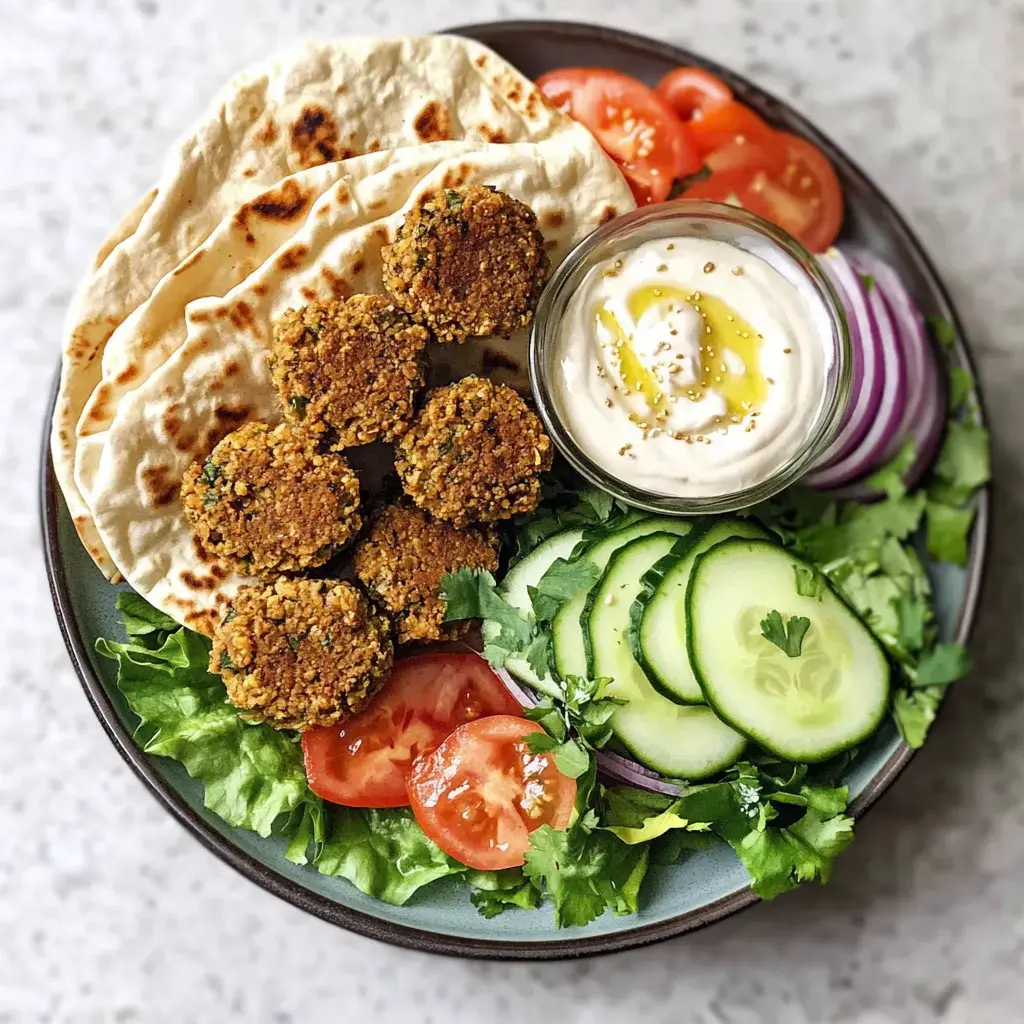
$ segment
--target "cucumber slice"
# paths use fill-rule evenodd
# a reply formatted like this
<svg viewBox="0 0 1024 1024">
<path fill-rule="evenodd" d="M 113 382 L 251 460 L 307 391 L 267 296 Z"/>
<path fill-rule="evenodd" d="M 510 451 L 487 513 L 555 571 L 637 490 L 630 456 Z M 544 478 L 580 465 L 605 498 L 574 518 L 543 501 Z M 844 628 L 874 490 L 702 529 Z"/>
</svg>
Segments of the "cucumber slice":
<svg viewBox="0 0 1024 1024">
<path fill-rule="evenodd" d="M 715 522 L 693 537 L 691 545 L 681 553 L 673 553 L 656 563 L 643 577 L 641 592 L 632 611 L 630 640 L 634 656 L 644 669 L 653 685 L 671 700 L 694 704 L 704 703 L 704 698 L 688 657 L 680 657 L 680 647 L 685 646 L 687 633 L 686 590 L 696 558 L 719 543 L 733 537 L 770 540 L 772 535 L 751 520 L 727 519 Z"/>
<path fill-rule="evenodd" d="M 582 621 L 588 593 L 582 590 L 563 604 L 552 621 L 553 656 L 557 674 L 563 679 L 570 675 L 588 676 L 588 643 Z M 616 550 L 635 539 L 658 531 L 686 535 L 693 529 L 693 521 L 676 517 L 646 516 L 626 524 L 613 524 L 611 531 L 603 536 L 593 538 L 583 550 L 576 552 L 576 557 L 587 559 L 603 571 Z"/>
<path fill-rule="evenodd" d="M 532 603 L 529 592 L 529 587 L 535 587 L 552 563 L 561 558 L 567 559 L 579 543 L 584 532 L 582 527 L 573 527 L 554 533 L 518 562 L 505 576 L 498 588 L 505 600 L 528 619 L 533 619 Z M 561 696 L 561 689 L 548 672 L 543 678 L 535 673 L 526 659 L 512 656 L 506 660 L 505 667 L 508 672 L 522 682 L 549 696 Z M 481 623 L 481 632 L 485 642 L 492 640 L 501 629 L 495 623 L 485 620 Z"/>
<path fill-rule="evenodd" d="M 690 658 L 706 700 L 724 720 L 777 755 L 790 761 L 821 762 L 861 742 L 875 731 L 885 715 L 889 701 L 890 669 L 882 649 L 869 631 L 823 579 L 819 598 L 797 593 L 797 569 L 815 570 L 779 546 L 765 541 L 734 539 L 715 546 L 696 560 L 687 593 L 688 638 Z M 787 623 L 791 616 L 803 616 L 811 621 L 798 656 L 791 657 L 761 634 L 761 619 L 776 609 Z"/>
<path fill-rule="evenodd" d="M 655 690 L 631 652 L 629 641 L 630 610 L 641 587 L 641 578 L 652 565 L 675 549 L 678 555 L 687 545 L 687 539 L 659 532 L 634 540 L 619 549 L 610 559 L 602 577 L 588 599 L 587 625 L 595 677 L 612 677 L 605 694 L 629 701 L 613 715 L 610 723 L 617 738 L 638 761 L 665 775 L 692 780 L 703 779 L 734 764 L 741 755 L 747 740 L 723 722 L 706 706 L 685 706 L 674 703 Z M 677 644 L 677 657 L 686 657 L 681 638 Z"/>
</svg>

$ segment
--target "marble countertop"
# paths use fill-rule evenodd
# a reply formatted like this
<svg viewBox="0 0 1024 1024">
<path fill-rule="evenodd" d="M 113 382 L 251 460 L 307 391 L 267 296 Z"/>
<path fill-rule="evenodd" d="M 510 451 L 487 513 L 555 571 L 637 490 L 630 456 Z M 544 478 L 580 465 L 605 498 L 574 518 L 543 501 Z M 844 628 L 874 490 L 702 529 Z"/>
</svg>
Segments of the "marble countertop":
<svg viewBox="0 0 1024 1024">
<path fill-rule="evenodd" d="M 0 716 L 0 811 L 6 832 L 0 868 L 0 1021 L 283 1023 L 358 1016 L 384 1024 L 556 1018 L 566 1022 L 644 1021 L 683 1024 L 997 1024 L 1024 1019 L 1024 663 L 1018 581 L 1024 573 L 1024 439 L 1020 416 L 1024 379 L 1024 8 L 1018 0 L 485 0 L 463 6 L 433 0 L 37 0 L 4 4 L 0 54 L 0 371 L 11 396 L 3 405 L 0 573 L 3 712 Z M 954 692 L 929 745 L 866 821 L 828 888 L 805 889 L 697 934 L 642 951 L 577 964 L 511 965 L 450 961 L 386 947 L 335 929 L 268 896 L 209 855 L 162 811 L 117 756 L 85 702 L 58 636 L 43 573 L 35 496 L 40 422 L 58 351 L 59 326 L 71 288 L 105 231 L 149 184 L 165 148 L 228 74 L 294 34 L 422 32 L 460 21 L 512 17 L 596 20 L 687 45 L 739 70 L 795 104 L 849 151 L 904 212 L 935 259 L 958 304 L 979 363 L 994 432 L 995 491 L 994 546 L 976 643 L 977 673 Z"/>
</svg>

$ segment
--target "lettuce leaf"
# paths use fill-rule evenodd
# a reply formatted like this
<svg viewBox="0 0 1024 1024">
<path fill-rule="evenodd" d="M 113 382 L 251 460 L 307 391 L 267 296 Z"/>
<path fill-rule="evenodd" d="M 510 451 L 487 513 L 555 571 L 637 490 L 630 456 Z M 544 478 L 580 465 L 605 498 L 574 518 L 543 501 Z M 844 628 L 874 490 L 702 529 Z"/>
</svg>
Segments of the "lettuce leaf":
<svg viewBox="0 0 1024 1024">
<path fill-rule="evenodd" d="M 307 786 L 298 737 L 264 725 L 246 723 L 228 702 L 221 678 L 209 672 L 210 641 L 182 627 L 170 633 L 166 618 L 133 594 L 120 594 L 118 601 L 129 637 L 127 644 L 98 639 L 97 652 L 118 662 L 118 686 L 139 722 L 135 735 L 144 752 L 177 760 L 204 788 L 204 806 L 233 826 L 249 829 L 265 837 L 277 832 L 290 840 L 286 854 L 295 864 L 307 862 L 309 845 L 323 837 L 323 805 Z"/>
<path fill-rule="evenodd" d="M 328 832 L 315 862 L 317 869 L 324 875 L 344 877 L 366 894 L 393 905 L 403 905 L 420 888 L 442 877 L 461 874 L 467 868 L 443 852 L 423 833 L 407 807 L 383 810 L 335 807 L 331 808 Z"/>
</svg>

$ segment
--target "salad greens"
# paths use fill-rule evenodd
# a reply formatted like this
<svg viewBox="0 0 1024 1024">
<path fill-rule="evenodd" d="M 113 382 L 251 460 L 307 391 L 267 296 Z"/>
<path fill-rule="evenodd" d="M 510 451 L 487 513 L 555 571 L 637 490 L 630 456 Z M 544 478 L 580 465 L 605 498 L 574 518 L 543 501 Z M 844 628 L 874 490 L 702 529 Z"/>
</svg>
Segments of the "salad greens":
<svg viewBox="0 0 1024 1024">
<path fill-rule="evenodd" d="M 769 899 L 806 880 L 827 881 L 835 858 L 853 839 L 848 790 L 840 781 L 855 752 L 850 751 L 821 765 L 791 764 L 757 751 L 708 783 L 681 785 L 677 797 L 598 782 L 594 753 L 612 739 L 609 722 L 622 702 L 604 695 L 609 680 L 571 676 L 559 682 L 560 697 L 545 697 L 524 713 L 544 729 L 528 740 L 534 751 L 551 751 L 561 772 L 577 780 L 577 801 L 569 829 L 536 828 L 523 868 L 494 872 L 472 871 L 445 854 L 424 834 L 408 809 L 366 810 L 327 805 L 308 788 L 298 736 L 245 720 L 229 705 L 221 678 L 209 671 L 210 644 L 129 592 L 117 598 L 127 642 L 100 639 L 96 650 L 118 662 L 118 687 L 139 722 L 135 736 L 144 751 L 177 760 L 203 788 L 205 807 L 233 826 L 280 838 L 288 860 L 330 876 L 344 877 L 364 893 L 392 904 L 403 904 L 420 888 L 444 876 L 459 876 L 470 886 L 472 903 L 485 918 L 550 902 L 558 927 L 584 925 L 603 913 L 633 914 L 649 864 L 665 864 L 715 843 L 728 843 L 747 869 L 755 893 Z M 827 578 L 880 641 L 895 669 L 891 712 L 908 745 L 921 746 L 948 684 L 970 672 L 970 657 L 960 644 L 938 641 L 929 580 L 914 540 L 922 527 L 929 556 L 964 565 L 974 516 L 973 494 L 990 479 L 988 442 L 970 373 L 955 367 L 950 372 L 950 425 L 940 453 L 923 487 L 910 493 L 902 480 L 916 457 L 912 441 L 868 481 L 885 499 L 872 504 L 833 501 L 821 495 L 793 489 L 749 512 L 815 568 L 795 567 L 797 593 L 821 600 Z M 562 603 L 594 584 L 600 571 L 588 560 L 556 559 L 529 593 L 532 616 L 509 604 L 491 573 L 463 569 L 444 579 L 448 620 L 485 618 L 495 627 L 482 654 L 497 668 L 515 655 L 542 678 L 551 667 L 550 621 Z M 514 522 L 518 559 L 554 533 L 569 527 L 582 528 L 584 541 L 632 513 L 596 488 L 574 491 L 552 480 L 539 510 Z M 791 657 L 799 656 L 810 620 L 772 610 L 761 623 L 764 636 Z M 936 339 L 947 352 L 954 337 L 951 324 L 932 323 Z"/>
</svg>

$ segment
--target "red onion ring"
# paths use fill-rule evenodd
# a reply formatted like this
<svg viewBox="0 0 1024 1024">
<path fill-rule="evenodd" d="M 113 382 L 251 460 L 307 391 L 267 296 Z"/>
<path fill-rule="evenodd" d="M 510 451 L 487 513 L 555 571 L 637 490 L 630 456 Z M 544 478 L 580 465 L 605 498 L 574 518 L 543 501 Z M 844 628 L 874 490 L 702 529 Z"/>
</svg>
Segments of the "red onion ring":
<svg viewBox="0 0 1024 1024">
<path fill-rule="evenodd" d="M 822 470 L 850 454 L 862 441 L 876 414 L 882 397 L 878 377 L 883 360 L 878 337 L 867 301 L 867 294 L 863 283 L 840 250 L 833 248 L 818 257 L 818 263 L 835 286 L 846 312 L 851 339 L 851 398 L 843 423 L 835 440 L 815 465 Z"/>
<path fill-rule="evenodd" d="M 802 481 L 809 487 L 828 490 L 846 485 L 865 476 L 876 467 L 889 447 L 904 417 L 906 398 L 906 369 L 902 346 L 890 313 L 877 288 L 872 288 L 867 293 L 867 306 L 874 324 L 874 335 L 879 341 L 882 353 L 882 360 L 879 366 L 881 396 L 878 409 L 864 437 L 853 451 L 824 468 L 812 470 Z M 837 270 L 843 265 L 836 263 Z"/>
</svg>

